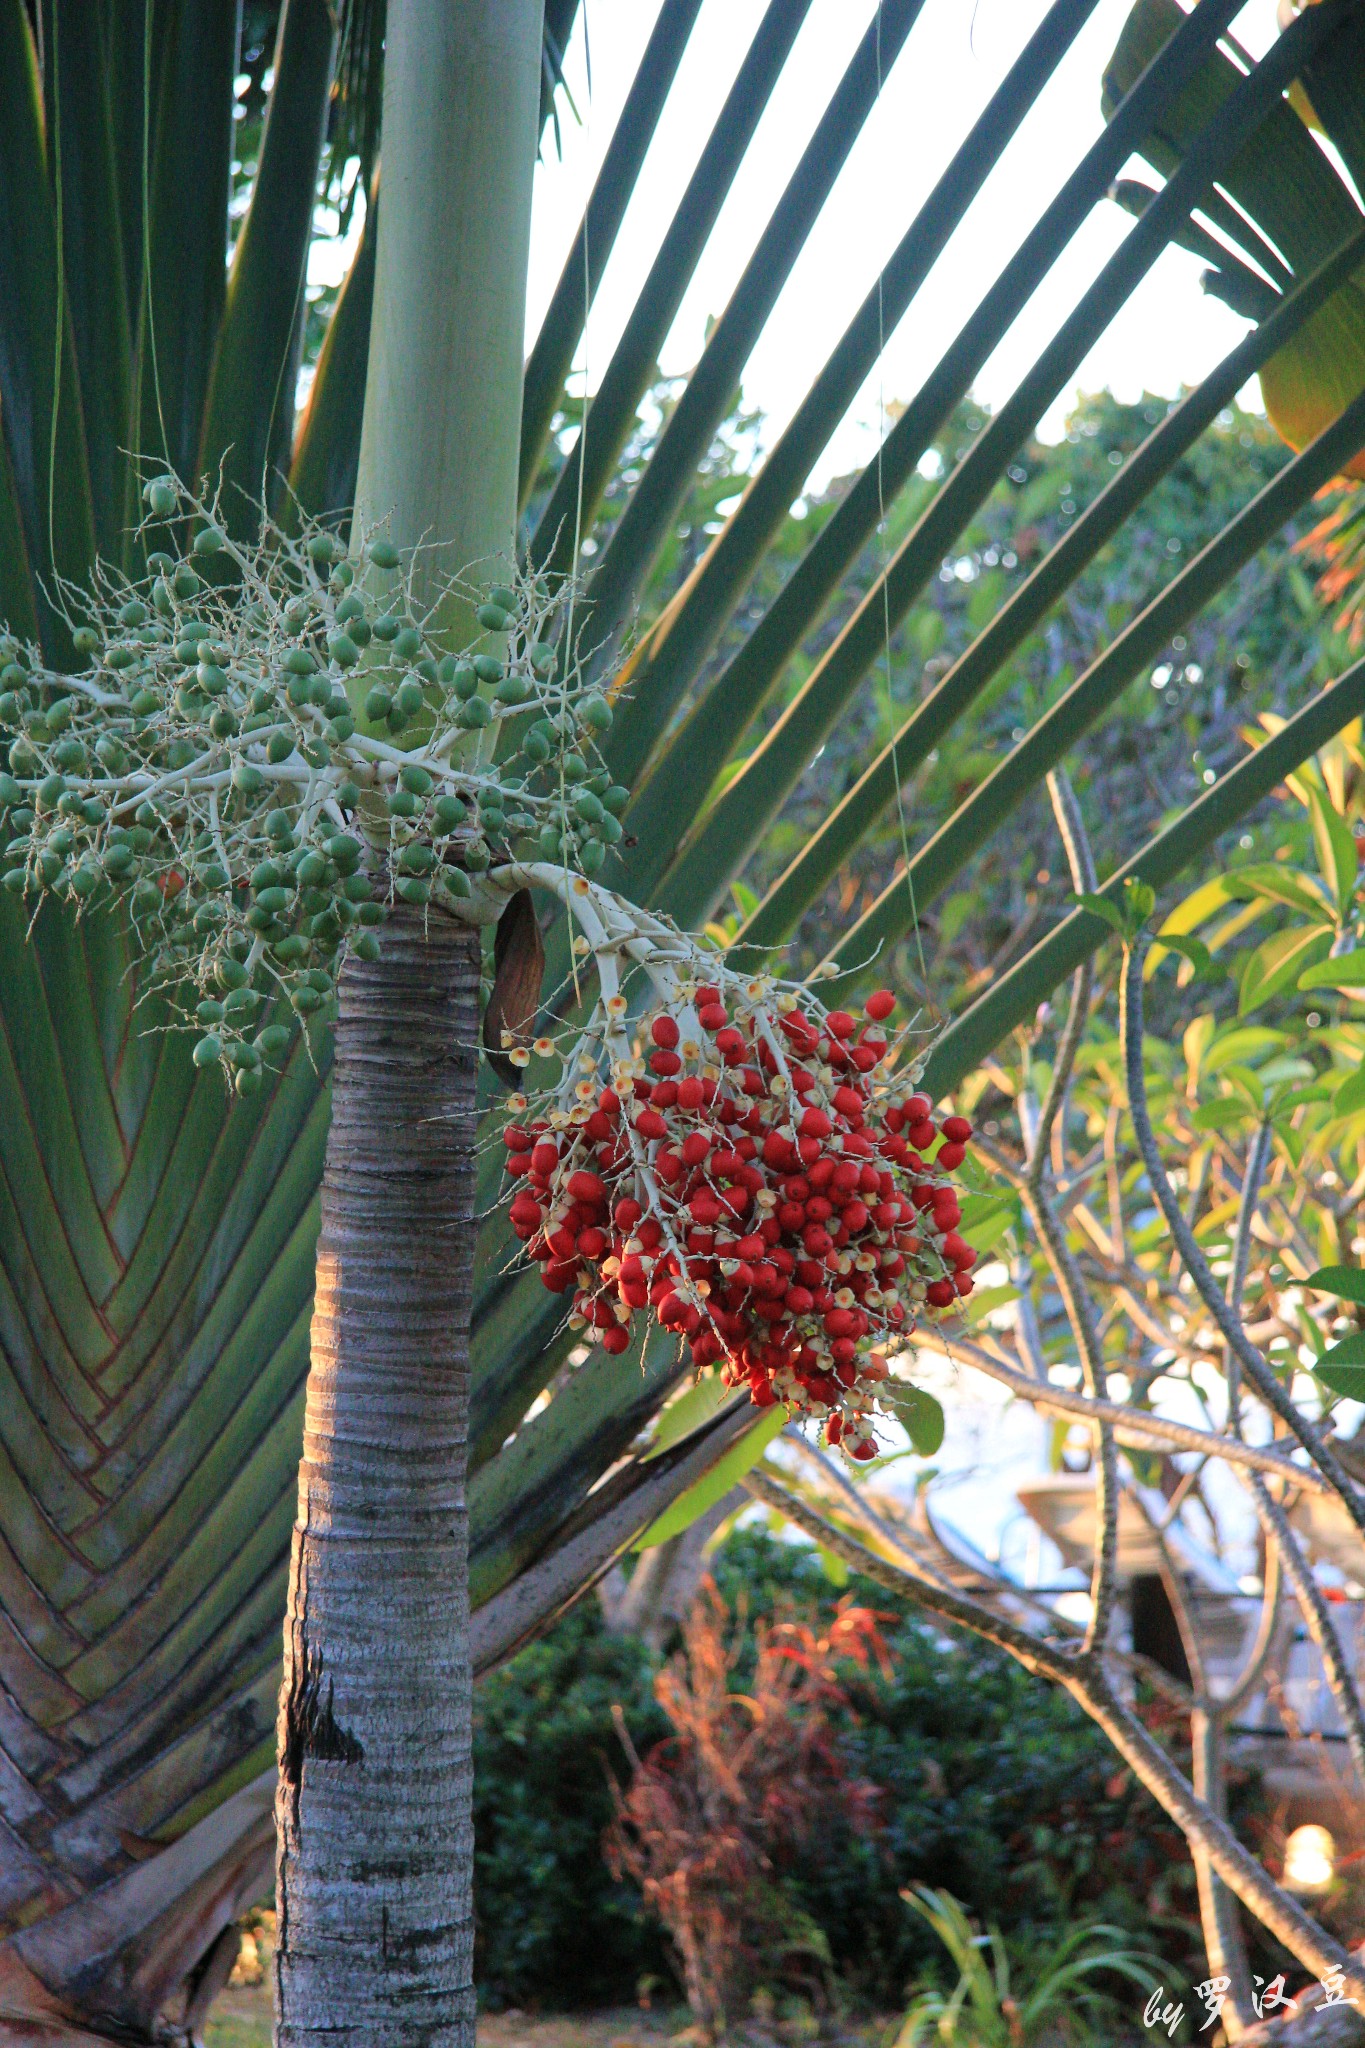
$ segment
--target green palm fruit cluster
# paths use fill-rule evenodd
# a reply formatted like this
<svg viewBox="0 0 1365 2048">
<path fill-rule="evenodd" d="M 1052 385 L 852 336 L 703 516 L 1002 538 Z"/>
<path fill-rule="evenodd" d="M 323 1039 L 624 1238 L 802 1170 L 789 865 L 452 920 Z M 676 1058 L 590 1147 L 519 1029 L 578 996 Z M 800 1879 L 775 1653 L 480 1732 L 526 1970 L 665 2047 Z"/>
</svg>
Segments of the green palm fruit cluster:
<svg viewBox="0 0 1365 2048">
<path fill-rule="evenodd" d="M 249 549 L 226 537 L 213 508 L 167 475 L 145 485 L 147 573 L 133 580 L 99 567 L 90 589 L 60 593 L 79 667 L 69 674 L 45 666 L 36 648 L 0 635 L 0 885 L 33 906 L 52 896 L 77 912 L 118 904 L 128 916 L 154 983 L 200 1028 L 195 1061 L 225 1066 L 238 1093 L 253 1093 L 305 1023 L 328 1020 L 346 953 L 375 958 L 392 903 L 436 904 L 477 919 L 481 876 L 512 861 L 551 861 L 591 876 L 620 837 L 626 790 L 613 786 L 596 748 L 613 715 L 604 696 L 584 684 L 564 627 L 567 592 L 530 579 L 470 594 L 456 578 L 418 607 L 410 568 L 382 535 L 350 551 L 322 525 L 289 535 L 270 523 Z M 479 639 L 453 654 L 434 626 L 450 593 L 474 600 Z"/>
</svg>

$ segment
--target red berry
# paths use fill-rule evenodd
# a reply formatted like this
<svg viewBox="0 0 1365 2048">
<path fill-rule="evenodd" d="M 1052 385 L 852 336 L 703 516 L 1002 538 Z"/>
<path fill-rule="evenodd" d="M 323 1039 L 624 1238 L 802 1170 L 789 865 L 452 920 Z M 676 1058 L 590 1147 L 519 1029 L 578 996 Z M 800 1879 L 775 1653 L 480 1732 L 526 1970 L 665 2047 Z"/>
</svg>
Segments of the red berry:
<svg viewBox="0 0 1365 2048">
<path fill-rule="evenodd" d="M 676 1048 L 680 1039 L 680 1032 L 676 1019 L 666 1014 L 659 1014 L 653 1020 L 650 1027 L 651 1037 L 657 1046 L 669 1050 Z"/>
<path fill-rule="evenodd" d="M 926 1288 L 925 1293 L 926 1302 L 932 1307 L 939 1308 L 950 1306 L 956 1297 L 956 1291 L 953 1282 L 947 1279 L 940 1279 L 931 1282 Z"/>
<path fill-rule="evenodd" d="M 966 1146 L 959 1142 L 949 1142 L 942 1145 L 935 1158 L 935 1165 L 949 1173 L 961 1165 L 966 1155 Z"/>
<path fill-rule="evenodd" d="M 723 1004 L 716 1002 L 703 1005 L 698 1012 L 699 1021 L 702 1027 L 709 1032 L 714 1033 L 724 1028 L 728 1020 L 728 1012 Z"/>
<path fill-rule="evenodd" d="M 613 1219 L 619 1229 L 625 1232 L 631 1231 L 644 1214 L 641 1204 L 633 1198 L 625 1197 L 616 1203 L 613 1212 Z"/>
<path fill-rule="evenodd" d="M 553 1141 L 542 1140 L 535 1145 L 531 1155 L 532 1171 L 547 1176 L 553 1172 L 559 1158 L 559 1148 Z"/>
<path fill-rule="evenodd" d="M 702 1107 L 705 1099 L 704 1084 L 700 1078 L 695 1076 L 687 1076 L 678 1082 L 678 1106 L 689 1112 L 695 1112 Z"/>
<path fill-rule="evenodd" d="M 903 1105 L 906 1122 L 912 1124 L 923 1122 L 930 1116 L 932 1104 L 929 1098 L 920 1092 L 909 1097 Z"/>
<path fill-rule="evenodd" d="M 878 1023 L 890 1016 L 896 1005 L 896 999 L 891 991 L 884 989 L 876 992 L 868 998 L 865 1008 L 866 1015 Z"/>
<path fill-rule="evenodd" d="M 837 1011 L 829 1014 L 825 1020 L 825 1029 L 834 1037 L 840 1039 L 851 1037 L 856 1029 L 856 1020 L 846 1011 Z"/>
<path fill-rule="evenodd" d="M 597 1174 L 584 1170 L 578 1170 L 569 1177 L 568 1192 L 573 1202 L 604 1207 L 607 1201 L 607 1190 L 602 1180 Z"/>
<path fill-rule="evenodd" d="M 614 1323 L 614 1325 L 603 1330 L 600 1338 L 601 1348 L 610 1355 L 620 1355 L 628 1349 L 630 1342 L 630 1333 L 624 1325 Z"/>
<path fill-rule="evenodd" d="M 944 1120 L 941 1127 L 944 1137 L 954 1143 L 965 1145 L 970 1139 L 973 1133 L 973 1128 L 969 1120 L 961 1116 L 951 1116 Z"/>
<path fill-rule="evenodd" d="M 801 1136 L 820 1140 L 827 1139 L 832 1133 L 832 1126 L 829 1118 L 822 1110 L 812 1106 L 803 1111 L 798 1128 Z"/>
</svg>

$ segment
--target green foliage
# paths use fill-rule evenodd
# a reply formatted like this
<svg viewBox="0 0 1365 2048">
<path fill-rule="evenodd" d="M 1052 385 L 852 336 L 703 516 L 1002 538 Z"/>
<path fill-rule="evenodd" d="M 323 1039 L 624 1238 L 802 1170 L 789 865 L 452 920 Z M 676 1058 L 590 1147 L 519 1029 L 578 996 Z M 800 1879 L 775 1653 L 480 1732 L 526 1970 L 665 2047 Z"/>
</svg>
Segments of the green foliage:
<svg viewBox="0 0 1365 2048">
<path fill-rule="evenodd" d="M 547 1636 L 483 1682 L 474 1696 L 476 1979 L 484 2004 L 564 2007 L 629 2001 L 643 1975 L 667 1976 L 664 1939 L 641 1911 L 635 1887 L 612 1879 L 602 1855 L 602 1836 L 612 1816 L 609 1773 L 621 1774 L 625 1764 L 611 1716 L 619 1704 L 636 1744 L 646 1746 L 665 1735 L 668 1725 L 651 1691 L 656 1662 L 637 1637 L 607 1635 L 592 1597 L 572 1609 Z"/>
<path fill-rule="evenodd" d="M 960 1973 L 956 1988 L 948 1996 L 934 1989 L 923 1992 L 912 2002 L 894 2048 L 923 2048 L 932 2041 L 960 2043 L 962 2048 L 1030 2048 L 1047 2040 L 1109 2039 L 1118 2016 L 1113 1984 L 1093 1980 L 1115 1980 L 1151 1994 L 1158 1986 L 1150 1952 L 1124 1943 L 1122 1929 L 1089 1919 L 1073 1926 L 1041 1950 L 1031 1944 L 1019 1946 L 1013 1955 L 997 1928 L 979 1936 L 955 1899 L 921 1886 L 904 1898 L 932 1926 Z"/>
<path fill-rule="evenodd" d="M 842 1672 L 853 1710 L 835 1720 L 849 1773 L 880 1788 L 873 1833 L 832 1824 L 815 1855 L 797 1857 L 785 1877 L 802 1912 L 824 1933 L 843 1990 L 858 2004 L 884 2011 L 937 1962 L 934 1937 L 902 1903 L 902 1890 L 921 1884 L 952 1892 L 971 1915 L 1034 1947 L 1057 1938 L 1079 1914 L 1103 1915 L 1135 1938 L 1154 1936 L 1175 1962 L 1195 1967 L 1199 1956 L 1193 1874 L 1179 1840 L 1076 1706 L 985 1645 L 945 1638 L 856 1576 L 843 1592 L 883 1613 L 891 1674 Z M 608 1637 L 591 1599 L 581 1602 L 542 1640 L 480 1686 L 476 1698 L 476 1803 L 479 1978 L 488 2002 L 555 2006 L 631 1999 L 640 1973 L 667 1975 L 664 1949 L 631 1886 L 613 1884 L 600 1857 L 600 1836 L 611 1817 L 608 1772 L 623 1778 L 627 1764 L 611 1719 L 616 1704 L 640 1753 L 668 1729 L 651 1689 L 658 1662 L 636 1639 Z M 839 1600 L 813 1551 L 742 1525 L 711 1560 L 720 1595 L 752 1624 L 791 1616 L 828 1623 Z M 742 1688 L 752 1673 L 753 1634 L 748 1634 L 732 1682 Z"/>
</svg>

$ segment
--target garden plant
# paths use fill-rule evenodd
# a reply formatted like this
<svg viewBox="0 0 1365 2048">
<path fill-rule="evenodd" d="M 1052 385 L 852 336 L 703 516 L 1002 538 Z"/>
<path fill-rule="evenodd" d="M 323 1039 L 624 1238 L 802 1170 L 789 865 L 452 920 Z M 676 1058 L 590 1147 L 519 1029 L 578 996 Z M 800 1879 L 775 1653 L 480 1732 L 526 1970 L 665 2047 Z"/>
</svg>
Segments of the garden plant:
<svg viewBox="0 0 1365 2048">
<path fill-rule="evenodd" d="M 791 266 L 920 14 L 919 0 L 880 0 L 646 467 L 609 532 L 596 518 L 685 286 L 808 9 L 772 0 L 555 482 L 535 498 L 565 379 L 698 3 L 666 0 L 530 362 L 521 361 L 533 164 L 573 6 L 469 0 L 251 10 L 251 33 L 277 40 L 253 183 L 225 270 L 240 18 L 228 0 L 123 13 L 9 0 L 0 9 L 5 214 L 0 226 L 0 605 L 7 619 L 3 1022 L 4 1524 L 7 1804 L 0 1984 L 6 2022 L 87 2041 L 197 2032 L 278 1842 L 278 2038 L 431 2042 L 472 2038 L 469 1686 L 704 1478 L 728 1482 L 792 1411 L 859 1463 L 891 1393 L 927 1441 L 933 1405 L 886 1363 L 913 1316 L 965 1298 L 973 1249 L 950 1189 L 968 1132 L 940 1100 L 1109 933 L 1104 910 L 1083 906 L 933 1041 L 885 1029 L 895 1001 L 870 968 L 1179 629 L 1358 452 L 1365 414 L 1348 369 L 1359 335 L 1360 208 L 1298 109 L 1322 124 L 1357 177 L 1365 21 L 1355 0 L 1306 7 L 1255 66 L 1226 37 L 1233 0 L 1138 1 L 1105 80 L 1107 123 L 749 634 L 727 629 L 797 491 L 990 170 L 1094 9 L 1092 0 L 1051 5 L 706 555 L 654 625 L 631 637 L 635 608 Z M 841 1007 L 782 975 L 769 952 L 1129 513 L 1258 370 L 1301 451 L 1094 658 L 830 950 Z M 1148 440 L 905 718 L 894 700 L 894 629 L 1090 345 L 1172 239 L 1195 243 L 1257 325 Z M 1020 384 L 888 559 L 884 513 L 1004 332 L 1136 149 L 1164 181 Z M 882 663 L 893 736 L 721 955 L 686 934 L 714 910 L 849 702 Z M 1350 668 L 1132 858 L 1103 894 L 1122 913 L 1193 860 L 1360 708 L 1361 674 Z M 1107 1698 L 1100 1627 L 1076 1658 L 1026 1639 L 1092 1709 L 1232 1886 L 1311 1969 L 1354 1967 L 1215 1818 L 1204 1817 Z M 291 434 L 314 204 L 340 159 L 372 169 L 363 239 L 321 345 L 306 414 Z M 882 551 L 877 582 L 748 756 L 735 757 L 858 556 Z M 734 1392 L 651 1460 L 639 1431 L 686 1373 L 719 1363 Z M 1354 1514 L 1351 1483 L 1226 1310 L 1241 1368 Z M 494 1081 L 541 1059 L 480 1154 L 479 1031 Z M 1277 1472 L 1286 1456 L 1247 1445 L 1223 1454 Z"/>
</svg>

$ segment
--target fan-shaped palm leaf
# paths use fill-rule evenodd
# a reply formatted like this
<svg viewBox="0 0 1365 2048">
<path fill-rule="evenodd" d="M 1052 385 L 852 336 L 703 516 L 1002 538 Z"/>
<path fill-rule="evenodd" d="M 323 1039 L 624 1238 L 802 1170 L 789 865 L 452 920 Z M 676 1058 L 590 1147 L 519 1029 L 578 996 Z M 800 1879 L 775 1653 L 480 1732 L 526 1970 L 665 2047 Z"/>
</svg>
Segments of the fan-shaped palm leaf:
<svg viewBox="0 0 1365 2048">
<path fill-rule="evenodd" d="M 757 947 L 787 936 L 928 750 L 960 726 L 1033 630 L 1256 368 L 1313 382 L 1317 323 L 1354 321 L 1362 222 L 1354 197 L 1283 95 L 1297 79 L 1358 183 L 1365 171 L 1359 116 L 1365 29 L 1353 0 L 1308 8 L 1258 66 L 1226 40 L 1238 0 L 1140 0 L 1107 79 L 1110 119 L 751 631 L 734 624 L 790 505 L 902 314 L 933 317 L 920 295 L 939 252 L 1093 11 L 1095 0 L 1054 0 L 721 532 L 660 619 L 623 658 L 616 650 L 778 294 L 920 10 L 918 0 L 882 0 L 610 534 L 601 516 L 658 352 L 807 9 L 771 0 L 578 436 L 540 500 L 534 488 L 585 313 L 696 15 L 696 0 L 666 0 L 528 369 L 522 477 L 532 556 L 568 566 L 580 492 L 598 665 L 620 691 L 612 763 L 635 792 L 616 881 L 686 919 L 705 917 L 754 852 L 922 588 L 1097 336 L 1170 241 L 1215 253 L 1218 289 L 1263 322 L 1151 437 L 924 701 L 753 913 L 743 936 Z M 327 1079 L 297 1056 L 270 1095 L 232 1106 L 138 997 L 125 934 L 98 914 L 73 929 L 45 911 L 29 943 L 9 897 L 0 926 L 0 2013 L 56 2005 L 81 2022 L 146 2036 L 159 2009 L 214 1982 L 220 1929 L 266 1880 L 278 1646 L 306 1354 Z M 0 604 L 13 629 L 63 651 L 43 582 L 127 545 L 133 450 L 190 471 L 220 463 L 249 499 L 288 480 L 309 510 L 344 513 L 354 484 L 378 211 L 375 194 L 298 429 L 292 418 L 304 275 L 336 40 L 326 0 L 285 0 L 257 180 L 227 268 L 237 8 L 95 10 L 44 0 L 41 48 L 25 0 L 0 6 Z M 501 1657 L 596 1574 L 748 1427 L 733 1405 L 649 1462 L 631 1448 L 681 1372 L 667 1344 L 561 1375 L 570 1344 L 543 1289 L 506 1268 L 511 1241 L 495 1217 L 483 1232 L 475 1341 L 471 1563 L 480 1659 Z M 1134 618 L 912 862 L 835 950 L 853 962 L 898 936 L 1189 615 L 1206 603 L 1365 442 L 1365 406 L 1339 379 L 1312 417 L 1301 455 Z M 980 367 L 1136 149 L 1159 180 L 1120 247 L 973 448 L 923 500 L 893 561 L 755 745 L 792 663 Z M 1129 863 L 1158 886 L 1210 847 L 1293 765 L 1361 709 L 1365 675 L 1350 670 Z M 1107 934 L 1102 919 L 1077 911 L 940 1039 L 929 1073 L 947 1088 Z M 348 11 L 346 78 L 373 82 L 379 8 Z M 558 0 L 547 40 L 552 74 L 575 8 Z"/>
</svg>

